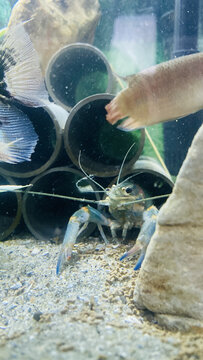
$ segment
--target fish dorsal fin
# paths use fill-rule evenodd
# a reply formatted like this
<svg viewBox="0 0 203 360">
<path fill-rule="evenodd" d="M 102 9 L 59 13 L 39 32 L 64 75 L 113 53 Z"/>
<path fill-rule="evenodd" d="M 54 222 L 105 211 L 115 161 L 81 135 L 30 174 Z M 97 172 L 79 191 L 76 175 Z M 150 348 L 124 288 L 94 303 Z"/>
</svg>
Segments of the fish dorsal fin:
<svg viewBox="0 0 203 360">
<path fill-rule="evenodd" d="M 122 76 L 118 74 L 115 72 L 114 71 L 114 75 L 119 79 L 127 83 L 129 87 L 130 85 L 131 87 L 131 83 L 132 85 L 137 79 L 137 74 L 128 75 L 126 76 Z"/>
<path fill-rule="evenodd" d="M 3 81 L 6 83 L 6 89 L 12 97 L 13 97 L 26 105 L 37 107 L 44 106 L 48 101 L 48 94 L 45 87 L 40 67 L 38 56 L 28 35 L 24 28 L 24 24 L 22 23 L 8 29 L 1 47 L 1 58 L 0 60 L 3 67 L 4 75 Z"/>
<path fill-rule="evenodd" d="M 11 191 L 21 190 L 21 189 L 32 185 L 33 184 L 23 185 L 14 185 L 8 184 L 6 185 L 0 185 L 0 192 L 4 192 Z"/>
<path fill-rule="evenodd" d="M 31 122 L 26 114 L 21 111 L 13 105 L 5 104 L 0 100 L 0 161 L 1 161 L 13 164 L 25 161 L 29 161 L 37 143 L 38 137 Z"/>
</svg>

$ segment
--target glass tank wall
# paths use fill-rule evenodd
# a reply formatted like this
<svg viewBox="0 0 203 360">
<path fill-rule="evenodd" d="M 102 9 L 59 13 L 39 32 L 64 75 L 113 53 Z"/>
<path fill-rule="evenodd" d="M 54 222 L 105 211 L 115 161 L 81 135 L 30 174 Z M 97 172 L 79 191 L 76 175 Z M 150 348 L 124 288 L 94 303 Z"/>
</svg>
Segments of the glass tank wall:
<svg viewBox="0 0 203 360">
<path fill-rule="evenodd" d="M 0 174 L 11 177 L 19 184 L 26 185 L 37 175 L 43 175 L 49 169 L 59 166 L 69 166 L 78 168 L 101 178 L 105 187 L 111 182 L 107 179 L 118 175 L 124 158 L 123 173 L 130 173 L 135 162 L 142 157 L 149 157 L 161 164 L 164 173 L 161 177 L 171 189 L 173 185 L 171 179 L 176 177 L 195 134 L 202 122 L 202 111 L 164 123 L 160 123 L 136 130 L 123 131 L 122 122 L 126 120 L 126 116 L 120 116 L 121 120 L 113 126 L 106 121 L 109 103 L 123 90 L 131 87 L 131 80 L 136 82 L 136 75 L 155 65 L 163 63 L 171 59 L 182 58 L 186 55 L 203 52 L 203 1 L 199 0 L 135 0 L 131 1 L 123 0 L 62 0 L 57 1 L 51 0 L 20 0 L 16 1 L 0 0 L 0 39 L 1 43 L 0 92 L 2 103 L 1 116 L 11 106 L 14 113 L 31 123 L 32 132 L 37 132 L 29 154 L 30 161 L 8 161 L 4 160 L 0 162 Z M 185 87 L 183 77 L 175 79 L 174 96 L 177 104 L 185 101 L 182 94 Z M 160 109 L 156 107 L 156 96 L 152 88 L 149 92 L 150 100 L 158 115 Z M 151 195 L 165 195 L 164 190 L 157 194 L 157 181 L 155 190 L 146 192 Z M 125 95 L 131 108 L 134 96 Z M 24 57 L 28 60 L 26 67 L 22 67 Z M 166 82 L 162 95 L 168 91 Z M 165 111 L 171 113 L 170 103 Z M 3 216 L 7 210 L 2 206 Z M 76 191 L 70 189 L 69 196 Z M 191 100 L 194 95 L 191 88 Z M 0 139 L 5 137 L 2 129 L 2 134 Z M 29 59 L 29 51 L 33 52 Z M 66 227 L 64 222 L 62 233 Z M 16 142 L 15 137 L 10 142 Z"/>
<path fill-rule="evenodd" d="M 203 46 L 202 36 L 203 28 L 203 4 L 201 0 L 177 0 L 163 1 L 151 0 L 139 1 L 113 0 L 109 1 L 105 0 L 86 1 L 75 3 L 75 9 L 71 1 L 47 1 L 47 11 L 37 20 L 40 9 L 40 2 L 30 1 L 26 8 L 23 1 L 13 1 L 5 0 L 0 2 L 0 28 L 7 27 L 12 8 L 16 5 L 12 13 L 10 25 L 34 18 L 31 22 L 34 26 L 28 24 L 27 29 L 30 33 L 37 51 L 47 52 L 47 57 L 39 54 L 44 73 L 49 61 L 60 48 L 77 42 L 91 44 L 105 56 L 113 72 L 120 76 L 135 74 L 151 66 L 179 56 L 201 51 Z M 109 76 L 102 67 L 106 66 L 99 58 L 91 59 L 86 54 L 83 63 L 88 62 L 88 66 L 84 64 L 84 72 L 86 76 L 83 78 L 78 70 L 80 63 L 80 57 L 76 52 L 71 61 L 74 67 L 61 58 L 62 64 L 57 63 L 53 64 L 50 93 L 52 97 L 57 78 L 54 66 L 61 66 L 62 78 L 67 77 L 66 91 L 62 88 L 62 92 L 57 100 L 60 104 L 67 106 L 69 110 L 80 100 L 87 96 L 103 92 L 116 93 L 127 84 L 120 80 L 116 87 L 109 86 L 107 75 Z M 187 119 L 181 120 L 177 123 L 160 124 L 148 129 L 161 155 L 164 159 L 171 174 L 176 176 L 193 137 L 202 120 L 200 115 L 191 121 Z M 33 36 L 32 32 L 36 27 L 38 22 L 42 27 L 43 16 L 48 18 L 43 25 L 43 30 L 41 36 L 45 38 L 42 44 L 38 34 Z M 63 15 L 64 25 L 56 22 L 50 25 L 51 11 Z M 142 154 L 156 157 L 147 137 Z M 49 52 L 50 47 L 57 39 L 59 33 L 58 44 Z M 74 21 L 74 28 L 65 24 L 66 18 L 69 23 Z M 74 14 L 78 6 L 78 15 Z M 95 67 L 94 61 L 99 62 Z M 64 71 L 68 67 L 70 71 Z M 80 14 L 84 19 L 79 18 Z M 63 100 L 66 95 L 67 100 Z"/>
<path fill-rule="evenodd" d="M 201 269 L 203 219 L 202 188 L 202 126 L 181 171 L 181 167 L 195 135 L 202 123 L 203 115 L 203 0 L 0 0 L 0 360 L 75 360 L 203 359 L 202 316 L 203 288 Z"/>
<path fill-rule="evenodd" d="M 192 1 L 185 0 L 169 1 L 118 1 L 101 1 L 100 4 L 102 11 L 102 15 L 99 24 L 97 28 L 94 42 L 106 55 L 114 71 L 120 75 L 124 76 L 136 73 L 153 65 L 178 57 L 202 51 L 203 47 L 202 27 L 203 19 L 203 2 L 198 0 Z M 177 175 L 179 169 L 185 157 L 194 135 L 202 122 L 202 113 L 195 116 L 191 116 L 176 123 L 175 122 L 162 125 L 158 125 L 148 129 L 162 155 L 165 157 L 165 161 L 169 170 L 173 175 Z M 144 150 L 144 154 L 154 156 L 150 149 L 151 147 L 147 138 Z"/>
</svg>

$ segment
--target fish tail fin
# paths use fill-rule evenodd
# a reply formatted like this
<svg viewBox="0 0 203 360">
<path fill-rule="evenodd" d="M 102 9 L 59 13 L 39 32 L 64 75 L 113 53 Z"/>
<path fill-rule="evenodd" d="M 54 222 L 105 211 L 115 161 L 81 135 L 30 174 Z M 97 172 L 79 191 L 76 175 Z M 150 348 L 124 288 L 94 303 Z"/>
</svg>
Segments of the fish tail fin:
<svg viewBox="0 0 203 360">
<path fill-rule="evenodd" d="M 32 124 L 27 115 L 14 106 L 6 104 L 0 101 L 0 161 L 1 161 L 13 164 L 25 161 L 31 161 L 31 156 L 35 149 L 38 139 L 37 135 Z"/>
<path fill-rule="evenodd" d="M 3 79 L 6 87 L 6 91 L 14 98 L 28 106 L 39 107 L 44 106 L 49 102 L 48 98 L 48 94 L 45 87 L 40 67 L 40 65 L 37 53 L 34 48 L 29 36 L 25 30 L 23 22 L 17 26 L 9 27 L 7 31 L 3 42 L 1 48 L 0 54 L 1 58 L 0 60 L 3 66 L 3 70 L 4 74 Z"/>
<path fill-rule="evenodd" d="M 25 161 L 30 161 L 31 155 L 33 151 L 32 148 L 34 148 L 35 144 L 30 147 L 27 143 L 24 138 L 20 138 L 8 143 L 4 143 L 0 142 L 0 161 L 6 162 L 12 164 L 14 164 Z"/>
</svg>

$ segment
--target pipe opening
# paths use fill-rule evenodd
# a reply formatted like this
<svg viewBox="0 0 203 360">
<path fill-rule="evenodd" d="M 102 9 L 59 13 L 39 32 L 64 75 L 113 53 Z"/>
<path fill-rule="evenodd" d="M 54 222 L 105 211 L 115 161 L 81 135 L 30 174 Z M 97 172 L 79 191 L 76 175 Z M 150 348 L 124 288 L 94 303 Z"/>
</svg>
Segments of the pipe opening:
<svg viewBox="0 0 203 360">
<path fill-rule="evenodd" d="M 21 194 L 16 192 L 12 192 L 8 191 L 10 192 L 0 192 L 0 240 L 4 240 L 6 238 L 15 230 L 16 226 L 20 223 L 21 217 Z M 0 185 L 10 185 L 15 184 L 13 180 L 11 178 L 0 175 Z"/>
<path fill-rule="evenodd" d="M 107 60 L 100 50 L 88 44 L 84 44 L 76 43 L 77 44 L 70 45 L 57 52 L 51 60 L 46 71 L 46 80 L 47 88 L 53 100 L 66 107 L 70 110 L 77 102 L 84 98 L 94 94 L 112 91 L 112 82 L 113 76 Z"/>
<path fill-rule="evenodd" d="M 62 241 L 64 236 L 65 232 L 70 216 L 81 207 L 87 205 L 87 203 L 53 197 L 49 197 L 42 195 L 38 195 L 30 194 L 29 191 L 42 192 L 50 193 L 69 196 L 80 198 L 95 199 L 99 199 L 98 194 L 91 193 L 85 194 L 79 191 L 76 186 L 76 182 L 84 176 L 79 170 L 66 167 L 58 167 L 47 171 L 46 173 L 35 178 L 32 182 L 33 186 L 25 192 L 23 199 L 23 217 L 28 228 L 35 237 L 41 240 Z M 81 233 L 80 238 L 87 236 L 95 229 L 95 224 L 89 224 L 86 230 Z M 93 188 L 91 181 L 87 180 L 88 184 Z"/>
<path fill-rule="evenodd" d="M 172 191 L 174 185 L 170 178 L 167 175 L 162 167 L 155 159 L 145 156 L 141 156 L 139 160 L 135 164 L 132 169 L 128 171 L 120 178 L 120 183 L 123 182 L 124 187 L 128 182 L 135 185 L 133 191 L 134 191 L 133 196 L 136 194 L 136 184 L 140 187 L 144 195 L 144 198 L 156 197 L 157 196 L 170 194 Z M 131 221 L 135 222 L 135 225 L 132 229 L 128 230 L 126 240 L 131 240 L 136 239 L 140 230 L 140 225 L 136 224 L 134 216 L 134 213 L 130 211 L 126 203 L 126 210 L 122 210 L 120 213 L 121 219 L 122 222 L 122 211 L 125 212 L 124 219 L 127 214 L 128 220 L 132 217 Z M 146 210 L 148 208 L 152 205 L 155 205 L 158 209 L 164 204 L 168 197 L 164 197 L 151 200 L 146 200 L 144 204 Z M 108 228 L 104 227 L 105 234 L 109 238 L 111 238 L 111 234 Z M 112 187 L 112 185 L 117 183 L 117 177 L 108 185 L 108 189 Z M 122 229 L 118 229 L 117 234 L 118 238 L 122 239 Z M 108 208 L 104 208 L 105 212 L 111 217 L 111 215 Z M 130 177 L 132 176 L 125 184 L 124 180 Z M 104 194 L 104 199 L 106 197 Z"/>
<path fill-rule="evenodd" d="M 143 148 L 144 142 L 144 130 L 138 130 L 131 132 L 124 132 L 109 124 L 106 120 L 106 113 L 105 106 L 113 97 L 113 95 L 107 94 L 99 94 L 84 99 L 73 108 L 68 118 L 64 132 L 64 141 L 66 150 L 69 156 L 75 165 L 78 166 L 78 160 L 80 150 L 81 152 L 81 163 L 85 170 L 92 174 L 99 176 L 113 176 L 118 174 L 120 167 L 125 155 L 132 144 L 135 144 L 128 155 L 125 165 L 126 167 L 135 162 L 139 156 Z"/>
<path fill-rule="evenodd" d="M 139 160 L 134 164 L 132 171 L 128 172 L 128 176 L 132 174 L 137 174 L 131 179 L 136 183 L 142 188 L 147 197 L 153 197 L 170 194 L 172 191 L 174 184 L 167 174 L 165 172 L 161 165 L 154 159 L 146 156 L 141 156 Z M 153 204 L 158 208 L 160 208 L 164 204 L 168 197 L 163 198 L 159 198 L 152 200 Z"/>
</svg>

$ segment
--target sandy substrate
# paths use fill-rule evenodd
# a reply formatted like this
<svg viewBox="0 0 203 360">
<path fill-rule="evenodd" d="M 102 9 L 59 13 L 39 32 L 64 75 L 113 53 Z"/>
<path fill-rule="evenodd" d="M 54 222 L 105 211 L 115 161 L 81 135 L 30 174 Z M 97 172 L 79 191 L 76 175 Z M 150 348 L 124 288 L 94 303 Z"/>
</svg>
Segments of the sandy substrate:
<svg viewBox="0 0 203 360">
<path fill-rule="evenodd" d="M 137 275 L 133 268 L 136 259 L 127 260 L 121 263 L 118 258 L 126 249 L 126 245 L 109 245 L 106 249 L 102 243 L 91 239 L 88 243 L 80 243 L 76 245 L 72 259 L 64 268 L 60 276 L 56 276 L 56 264 L 60 246 L 37 241 L 26 233 L 21 238 L 15 238 L 0 244 L 0 360 L 8 360 L 12 359 L 27 360 L 73 359 L 82 360 L 86 359 L 103 360 L 107 359 L 150 360 L 169 360 L 203 359 L 203 334 L 196 332 L 183 334 L 162 329 L 154 322 L 152 316 L 140 313 L 135 307 L 133 301 L 133 291 Z"/>
</svg>

